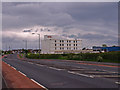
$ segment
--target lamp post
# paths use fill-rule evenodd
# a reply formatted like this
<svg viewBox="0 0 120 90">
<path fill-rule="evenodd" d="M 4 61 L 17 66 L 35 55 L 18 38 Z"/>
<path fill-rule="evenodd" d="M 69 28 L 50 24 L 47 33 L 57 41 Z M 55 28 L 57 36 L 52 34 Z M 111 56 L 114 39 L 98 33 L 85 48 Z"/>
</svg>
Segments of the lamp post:
<svg viewBox="0 0 120 90">
<path fill-rule="evenodd" d="M 36 34 L 39 36 L 39 59 L 40 57 L 40 34 Z"/>
<path fill-rule="evenodd" d="M 36 32 L 31 34 L 37 34 L 39 37 L 39 59 L 40 57 L 40 34 L 35 33 L 38 32 L 38 29 L 35 31 Z M 31 29 L 27 30 L 22 31 L 24 32 L 31 32 L 33 30 Z M 51 30 L 47 28 L 47 31 L 51 31 Z M 41 31 L 44 31 L 46 29 L 41 29 Z"/>
<path fill-rule="evenodd" d="M 39 59 L 40 57 L 40 34 L 36 34 L 39 36 Z M 35 34 L 37 33 L 33 33 L 31 34 Z"/>
<path fill-rule="evenodd" d="M 27 55 L 27 40 L 22 40 L 25 42 L 26 52 L 26 57 Z"/>
</svg>

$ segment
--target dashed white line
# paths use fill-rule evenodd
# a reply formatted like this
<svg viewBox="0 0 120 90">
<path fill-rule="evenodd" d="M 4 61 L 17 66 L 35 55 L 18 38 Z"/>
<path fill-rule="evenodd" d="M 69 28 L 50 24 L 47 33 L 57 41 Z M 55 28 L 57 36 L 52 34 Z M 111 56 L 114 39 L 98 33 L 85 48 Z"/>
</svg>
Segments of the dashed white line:
<svg viewBox="0 0 120 90">
<path fill-rule="evenodd" d="M 28 62 L 29 64 L 33 64 L 34 63 Z"/>
<path fill-rule="evenodd" d="M 67 72 L 70 73 L 78 75 L 88 77 L 93 78 L 95 78 L 91 75 L 82 74 L 70 71 Z"/>
<path fill-rule="evenodd" d="M 120 84 L 119 80 L 118 82 L 114 82 L 117 84 Z"/>
<path fill-rule="evenodd" d="M 64 70 L 62 69 L 60 69 L 52 67 L 48 67 L 48 68 L 60 71 L 60 70 Z"/>
<path fill-rule="evenodd" d="M 118 77 L 116 78 L 120 77 L 119 75 L 92 75 L 95 77 Z"/>
<path fill-rule="evenodd" d="M 42 66 L 47 66 L 45 65 L 37 64 L 35 65 Z"/>
<path fill-rule="evenodd" d="M 48 90 L 48 89 L 39 83 L 33 79 L 31 79 L 32 81 L 40 86 L 45 89 Z"/>
<path fill-rule="evenodd" d="M 18 72 L 20 73 L 25 76 L 27 76 L 25 74 L 19 71 Z"/>
</svg>

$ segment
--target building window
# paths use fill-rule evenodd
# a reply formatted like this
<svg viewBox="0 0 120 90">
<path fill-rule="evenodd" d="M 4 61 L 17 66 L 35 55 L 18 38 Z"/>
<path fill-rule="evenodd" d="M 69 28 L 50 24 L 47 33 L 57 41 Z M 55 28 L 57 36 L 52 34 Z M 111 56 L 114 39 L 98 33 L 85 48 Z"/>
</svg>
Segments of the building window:
<svg viewBox="0 0 120 90">
<path fill-rule="evenodd" d="M 62 49 L 64 50 L 64 46 Z"/>
<path fill-rule="evenodd" d="M 52 38 L 52 36 L 47 36 L 47 38 Z"/>
<path fill-rule="evenodd" d="M 64 46 L 64 44 L 61 45 Z"/>
<path fill-rule="evenodd" d="M 55 45 L 56 47 L 56 44 Z"/>
<path fill-rule="evenodd" d="M 77 47 L 77 44 L 76 45 Z"/>
<path fill-rule="evenodd" d="M 56 46 L 55 49 L 56 51 Z"/>
<path fill-rule="evenodd" d="M 69 42 L 71 42 L 70 40 Z"/>
<path fill-rule="evenodd" d="M 55 41 L 56 43 L 56 40 Z"/>
<path fill-rule="evenodd" d="M 75 51 L 75 46 L 74 49 Z"/>
<path fill-rule="evenodd" d="M 61 51 L 61 46 L 60 49 Z"/>
<path fill-rule="evenodd" d="M 68 51 L 68 48 L 67 49 Z"/>
<path fill-rule="evenodd" d="M 77 44 L 77 41 L 76 42 Z"/>
<path fill-rule="evenodd" d="M 74 45 L 75 47 L 75 44 Z"/>
<path fill-rule="evenodd" d="M 61 43 L 61 40 L 60 41 Z"/>
<path fill-rule="evenodd" d="M 71 44 L 68 45 L 71 46 Z"/>
<path fill-rule="evenodd" d="M 77 51 L 77 46 L 76 49 Z"/>
<path fill-rule="evenodd" d="M 75 44 L 75 41 L 74 42 Z"/>
<path fill-rule="evenodd" d="M 61 41 L 64 42 L 64 40 Z"/>
<path fill-rule="evenodd" d="M 61 44 L 60 45 L 61 47 Z"/>
<path fill-rule="evenodd" d="M 67 45 L 68 47 L 68 44 Z"/>
<path fill-rule="evenodd" d="M 68 40 L 67 41 L 68 43 Z"/>
</svg>

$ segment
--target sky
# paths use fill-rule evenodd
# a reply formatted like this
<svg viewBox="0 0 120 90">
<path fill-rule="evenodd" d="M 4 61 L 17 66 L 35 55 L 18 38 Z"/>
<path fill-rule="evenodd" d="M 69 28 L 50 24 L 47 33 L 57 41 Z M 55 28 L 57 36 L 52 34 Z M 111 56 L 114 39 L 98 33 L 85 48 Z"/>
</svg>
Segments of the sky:
<svg viewBox="0 0 120 90">
<path fill-rule="evenodd" d="M 118 6 L 117 2 L 62 2 L 38 2 L 34 3 L 30 2 L 24 3 L 26 2 L 3 2 L 2 5 L 2 48 L 5 50 L 9 48 L 9 45 L 11 49 L 21 48 L 25 48 L 25 42 L 22 40 L 27 40 L 28 42 L 28 48 L 34 48 L 34 49 L 38 48 L 38 36 L 37 34 L 33 35 L 31 34 L 37 30 L 36 34 L 37 33 L 40 33 L 41 37 L 41 41 L 42 40 L 44 35 L 58 35 L 65 38 L 80 39 L 82 40 L 82 48 L 85 47 L 89 48 L 93 46 L 101 46 L 102 44 L 106 44 L 109 46 L 117 45 L 118 41 Z M 22 32 L 25 30 L 31 30 L 31 32 Z"/>
</svg>

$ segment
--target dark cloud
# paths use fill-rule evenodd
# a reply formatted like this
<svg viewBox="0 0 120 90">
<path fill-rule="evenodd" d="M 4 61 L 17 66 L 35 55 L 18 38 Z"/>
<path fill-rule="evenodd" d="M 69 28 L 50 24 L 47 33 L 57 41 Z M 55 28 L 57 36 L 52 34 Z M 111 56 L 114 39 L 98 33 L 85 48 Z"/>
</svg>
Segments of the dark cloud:
<svg viewBox="0 0 120 90">
<path fill-rule="evenodd" d="M 109 35 L 105 36 L 104 34 L 90 34 L 90 33 L 82 35 L 79 33 L 78 36 L 78 38 L 89 39 L 87 38 L 92 39 L 93 39 L 97 40 L 95 39 L 100 40 L 104 40 L 109 39 L 116 40 L 117 38 Z"/>
<path fill-rule="evenodd" d="M 96 41 L 101 39 L 102 40 L 101 43 L 104 43 L 105 41 L 108 43 L 107 41 L 110 41 L 109 38 L 114 41 L 109 42 L 109 44 L 114 44 L 117 39 L 117 38 L 113 37 L 118 34 L 117 28 L 118 28 L 117 24 L 118 20 L 117 16 L 118 14 L 117 8 L 117 3 L 113 2 L 109 3 L 105 2 L 104 3 L 90 2 L 92 3 L 86 2 L 87 3 L 80 2 L 75 3 L 71 2 L 67 3 L 63 2 L 65 3 L 42 3 L 35 2 L 37 3 L 28 3 L 30 2 L 22 3 L 16 2 L 12 3 L 8 2 L 3 2 L 2 7 L 2 16 L 3 31 L 8 31 L 10 30 L 16 32 L 20 31 L 21 32 L 23 28 L 27 28 L 39 25 L 44 26 L 51 26 L 56 27 L 56 31 L 61 30 L 59 29 L 60 27 L 63 31 L 63 37 L 67 32 L 72 34 L 70 37 L 75 38 L 79 38 L 88 40 L 92 39 L 96 40 Z M 9 41 L 10 38 L 7 39 L 3 38 L 3 41 L 10 42 L 13 38 L 10 39 Z M 77 36 L 72 33 L 72 32 L 76 32 Z M 21 39 L 19 37 L 15 37 L 19 40 Z M 94 32 L 96 34 L 90 34 Z"/>
</svg>

